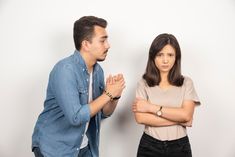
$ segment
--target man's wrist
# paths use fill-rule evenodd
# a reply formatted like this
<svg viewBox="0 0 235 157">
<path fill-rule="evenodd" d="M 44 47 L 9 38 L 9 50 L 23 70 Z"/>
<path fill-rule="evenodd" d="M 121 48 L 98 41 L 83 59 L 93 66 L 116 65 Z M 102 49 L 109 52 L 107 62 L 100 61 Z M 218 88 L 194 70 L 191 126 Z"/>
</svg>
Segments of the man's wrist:
<svg viewBox="0 0 235 157">
<path fill-rule="evenodd" d="M 114 98 L 111 93 L 107 92 L 109 91 L 104 90 L 104 94 L 109 97 L 111 101 L 114 99 Z"/>
<path fill-rule="evenodd" d="M 117 100 L 116 101 L 120 99 L 122 97 L 120 96 L 116 97 L 114 97 L 113 100 Z"/>
</svg>

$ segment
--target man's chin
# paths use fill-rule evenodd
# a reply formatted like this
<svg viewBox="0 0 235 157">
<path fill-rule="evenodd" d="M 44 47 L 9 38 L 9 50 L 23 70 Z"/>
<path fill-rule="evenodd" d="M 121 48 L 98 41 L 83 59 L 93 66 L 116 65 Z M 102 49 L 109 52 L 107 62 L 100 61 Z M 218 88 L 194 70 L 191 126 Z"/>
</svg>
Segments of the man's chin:
<svg viewBox="0 0 235 157">
<path fill-rule="evenodd" d="M 105 60 L 105 58 L 100 58 L 96 60 L 99 62 L 101 62 Z"/>
<path fill-rule="evenodd" d="M 106 55 L 102 58 L 98 58 L 97 61 L 100 62 L 101 62 L 105 60 L 107 55 Z"/>
</svg>

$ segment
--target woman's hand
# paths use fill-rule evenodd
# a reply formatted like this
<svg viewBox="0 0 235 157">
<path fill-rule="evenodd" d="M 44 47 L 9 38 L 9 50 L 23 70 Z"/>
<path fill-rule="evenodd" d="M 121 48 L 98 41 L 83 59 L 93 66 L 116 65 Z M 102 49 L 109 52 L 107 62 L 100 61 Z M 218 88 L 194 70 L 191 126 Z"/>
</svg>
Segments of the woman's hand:
<svg viewBox="0 0 235 157">
<path fill-rule="evenodd" d="M 139 112 L 146 113 L 150 113 L 154 112 L 155 105 L 152 104 L 146 100 L 141 98 L 136 98 L 134 102 L 133 101 L 132 110 L 134 112 Z"/>
<path fill-rule="evenodd" d="M 192 127 L 192 125 L 193 119 L 190 120 L 190 121 L 182 123 L 179 124 L 186 127 Z"/>
</svg>

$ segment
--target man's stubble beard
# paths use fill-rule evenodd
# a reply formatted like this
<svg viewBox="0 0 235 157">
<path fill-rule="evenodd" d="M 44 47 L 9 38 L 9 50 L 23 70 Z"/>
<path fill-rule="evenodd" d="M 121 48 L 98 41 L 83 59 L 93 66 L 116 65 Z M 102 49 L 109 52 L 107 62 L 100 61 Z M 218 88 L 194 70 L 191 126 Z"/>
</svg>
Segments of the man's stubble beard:
<svg viewBox="0 0 235 157">
<path fill-rule="evenodd" d="M 108 50 L 107 50 L 103 53 L 106 55 L 105 58 L 101 59 L 97 59 L 97 62 L 103 62 L 106 58 Z"/>
</svg>

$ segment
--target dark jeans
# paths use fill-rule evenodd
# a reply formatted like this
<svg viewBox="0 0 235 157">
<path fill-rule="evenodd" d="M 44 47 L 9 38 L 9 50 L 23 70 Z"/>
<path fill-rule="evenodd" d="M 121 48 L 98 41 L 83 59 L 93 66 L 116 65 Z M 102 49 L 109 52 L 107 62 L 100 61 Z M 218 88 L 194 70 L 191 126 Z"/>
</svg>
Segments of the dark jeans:
<svg viewBox="0 0 235 157">
<path fill-rule="evenodd" d="M 92 155 L 89 145 L 83 148 L 79 151 L 78 157 L 92 157 Z"/>
<path fill-rule="evenodd" d="M 144 133 L 141 138 L 137 154 L 137 157 L 192 157 L 191 148 L 189 141 L 188 136 L 175 140 L 169 141 L 161 141 L 154 138 Z"/>
<path fill-rule="evenodd" d="M 89 145 L 83 148 L 79 151 L 78 157 L 92 157 L 92 153 L 91 153 Z M 40 149 L 38 147 L 34 147 L 33 150 L 35 157 L 44 157 L 41 153 Z"/>
<path fill-rule="evenodd" d="M 41 153 L 40 149 L 38 147 L 34 147 L 33 150 L 35 157 L 44 157 Z"/>
</svg>

